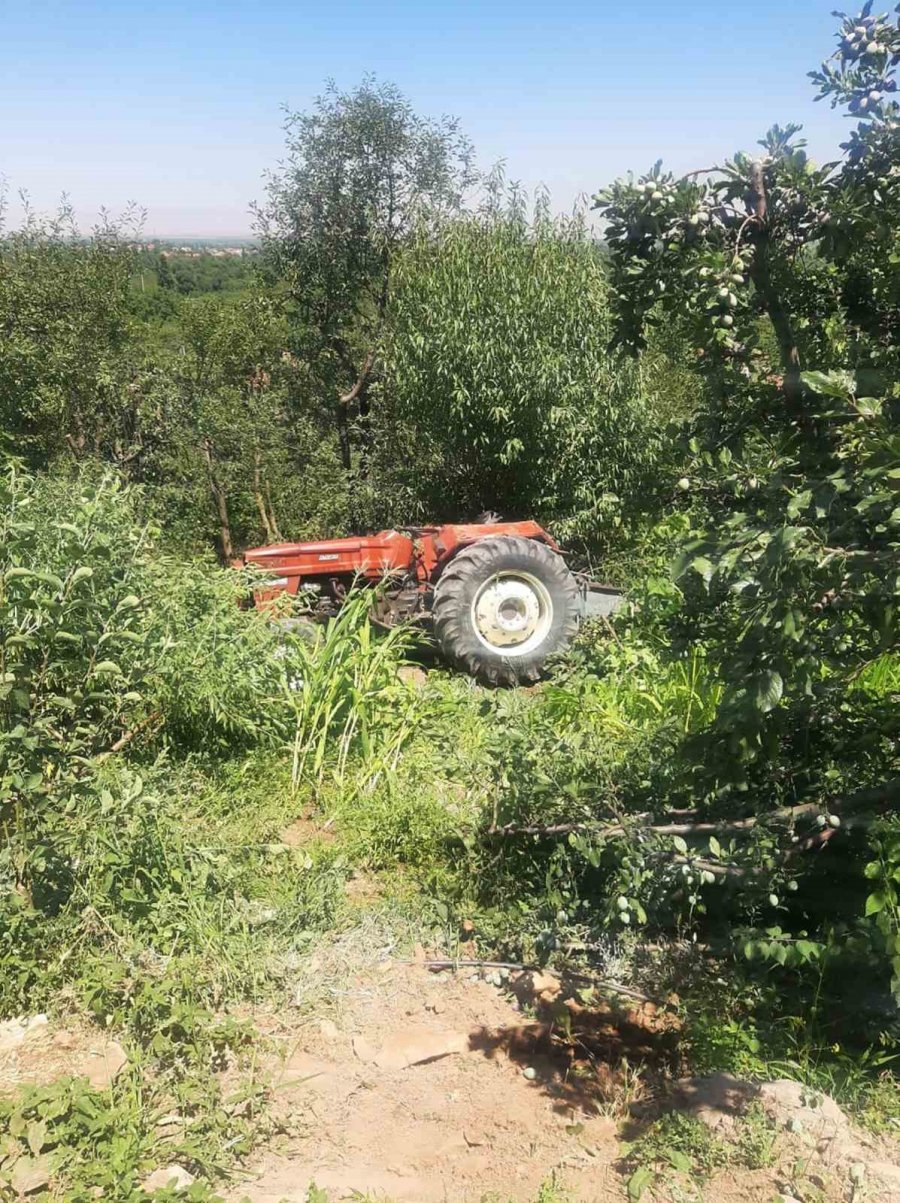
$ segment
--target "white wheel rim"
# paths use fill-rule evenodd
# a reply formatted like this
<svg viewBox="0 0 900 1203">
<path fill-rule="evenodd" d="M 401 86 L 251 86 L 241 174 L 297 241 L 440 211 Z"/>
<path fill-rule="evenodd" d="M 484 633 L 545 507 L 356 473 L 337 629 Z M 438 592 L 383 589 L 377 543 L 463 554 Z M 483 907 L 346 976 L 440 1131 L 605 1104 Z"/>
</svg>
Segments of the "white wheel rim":
<svg viewBox="0 0 900 1203">
<path fill-rule="evenodd" d="M 477 638 L 489 650 L 502 653 L 505 657 L 523 657 L 535 651 L 546 639 L 553 621 L 553 604 L 547 589 L 541 581 L 527 572 L 514 570 L 495 573 L 479 589 L 472 603 L 471 614 L 473 628 Z"/>
</svg>

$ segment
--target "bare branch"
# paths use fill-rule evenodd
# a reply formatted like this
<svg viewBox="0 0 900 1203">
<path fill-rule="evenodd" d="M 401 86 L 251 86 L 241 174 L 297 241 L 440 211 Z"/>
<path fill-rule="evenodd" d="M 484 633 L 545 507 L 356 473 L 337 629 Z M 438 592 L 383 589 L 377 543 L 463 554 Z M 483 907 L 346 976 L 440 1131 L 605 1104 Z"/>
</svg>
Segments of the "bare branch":
<svg viewBox="0 0 900 1203">
<path fill-rule="evenodd" d="M 348 405 L 357 399 L 365 387 L 374 365 L 376 356 L 374 350 L 368 353 L 365 361 L 356 381 L 350 390 L 340 396 L 339 400 L 342 405 Z"/>
</svg>

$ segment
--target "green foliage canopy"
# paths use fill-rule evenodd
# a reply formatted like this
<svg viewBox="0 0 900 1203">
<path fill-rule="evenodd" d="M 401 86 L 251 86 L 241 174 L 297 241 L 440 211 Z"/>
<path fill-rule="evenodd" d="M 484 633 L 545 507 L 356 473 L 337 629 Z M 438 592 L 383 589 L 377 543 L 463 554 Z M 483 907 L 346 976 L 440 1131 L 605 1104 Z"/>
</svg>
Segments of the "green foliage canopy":
<svg viewBox="0 0 900 1203">
<path fill-rule="evenodd" d="M 377 464 L 385 479 L 374 482 L 399 512 L 405 508 L 429 519 L 495 510 L 511 517 L 527 514 L 562 523 L 572 532 L 589 536 L 641 496 L 655 476 L 664 422 L 634 365 L 609 352 L 609 315 L 606 278 L 602 256 L 582 213 L 564 219 L 551 216 L 548 196 L 540 197 L 532 219 L 524 195 L 494 176 L 481 209 L 434 229 L 424 227 L 396 262 L 386 350 Z"/>
</svg>

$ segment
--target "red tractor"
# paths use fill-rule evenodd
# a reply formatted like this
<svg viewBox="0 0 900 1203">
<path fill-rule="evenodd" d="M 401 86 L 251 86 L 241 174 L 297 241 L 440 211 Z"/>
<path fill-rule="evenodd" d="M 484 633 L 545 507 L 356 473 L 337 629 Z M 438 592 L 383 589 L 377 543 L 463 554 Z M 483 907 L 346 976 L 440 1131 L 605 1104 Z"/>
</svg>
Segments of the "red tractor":
<svg viewBox="0 0 900 1203">
<path fill-rule="evenodd" d="M 512 685 L 537 681 L 549 656 L 567 646 L 583 617 L 613 612 L 622 596 L 616 590 L 591 582 L 569 570 L 554 539 L 535 522 L 506 523 L 494 520 L 468 524 L 450 524 L 383 531 L 375 535 L 316 542 L 276 544 L 246 550 L 242 562 L 265 570 L 269 577 L 254 591 L 256 606 L 265 607 L 281 592 L 310 594 L 314 618 L 325 619 L 335 614 L 354 583 L 383 584 L 373 603 L 374 619 L 387 627 L 411 619 L 432 619 L 435 639 L 443 656 L 454 666 L 492 685 Z"/>
</svg>

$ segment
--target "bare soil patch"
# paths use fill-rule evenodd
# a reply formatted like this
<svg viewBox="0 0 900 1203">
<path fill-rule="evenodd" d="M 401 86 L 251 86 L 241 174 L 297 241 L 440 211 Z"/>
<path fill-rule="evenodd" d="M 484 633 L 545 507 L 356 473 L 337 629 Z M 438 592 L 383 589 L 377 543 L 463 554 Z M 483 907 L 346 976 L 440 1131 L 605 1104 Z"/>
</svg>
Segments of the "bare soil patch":
<svg viewBox="0 0 900 1203">
<path fill-rule="evenodd" d="M 602 1203 L 625 1199 L 622 1053 L 650 1068 L 644 1079 L 654 1091 L 677 1061 L 677 1026 L 665 1011 L 639 1004 L 623 1010 L 602 1006 L 588 1010 L 554 998 L 535 1021 L 512 996 L 468 972 L 433 974 L 420 965 L 387 961 L 347 981 L 336 1018 L 293 1020 L 285 1013 L 256 1018 L 283 1054 L 275 1070 L 275 1098 L 281 1133 L 247 1168 L 247 1177 L 228 1194 L 229 1203 L 304 1203 L 313 1182 L 333 1201 L 367 1198 L 402 1203 L 534 1203 L 541 1187 L 551 1176 L 572 1203 Z M 813 1173 L 815 1152 L 785 1132 L 778 1165 L 759 1171 L 727 1170 L 705 1185 L 665 1176 L 644 1197 L 646 1202 L 708 1198 L 720 1203 L 771 1202 L 785 1187 L 784 1167 L 801 1154 Z M 847 1174 L 823 1163 L 815 1186 L 819 1203 L 835 1203 L 852 1198 Z M 884 1197 L 871 1184 L 865 1196 L 868 1203 Z M 624 1128 L 632 1139 L 644 1125 L 631 1121 Z"/>
<path fill-rule="evenodd" d="M 63 1026 L 41 1014 L 7 1021 L 0 1023 L 0 1094 L 13 1093 L 18 1087 L 47 1085 L 62 1077 L 85 1077 L 94 1089 L 106 1089 L 128 1061 L 122 1046 L 97 1030 L 72 1018 Z"/>
<path fill-rule="evenodd" d="M 560 1062 L 547 1043 L 545 1025 L 529 1023 L 512 1001 L 486 982 L 451 973 L 433 974 L 422 968 L 393 962 L 358 981 L 352 1000 L 346 998 L 340 1028 L 333 1020 L 311 1021 L 296 1032 L 280 1031 L 276 1020 L 269 1032 L 285 1046 L 285 1058 L 276 1087 L 277 1108 L 288 1132 L 252 1169 L 254 1178 L 237 1187 L 228 1198 L 256 1203 L 304 1203 L 311 1181 L 330 1192 L 335 1200 L 352 1197 L 353 1191 L 406 1203 L 460 1203 L 488 1198 L 524 1200 L 533 1198 L 555 1168 L 568 1182 L 589 1166 L 595 1198 L 618 1198 L 616 1123 L 592 1110 L 590 1115 L 566 1092 Z"/>
</svg>

